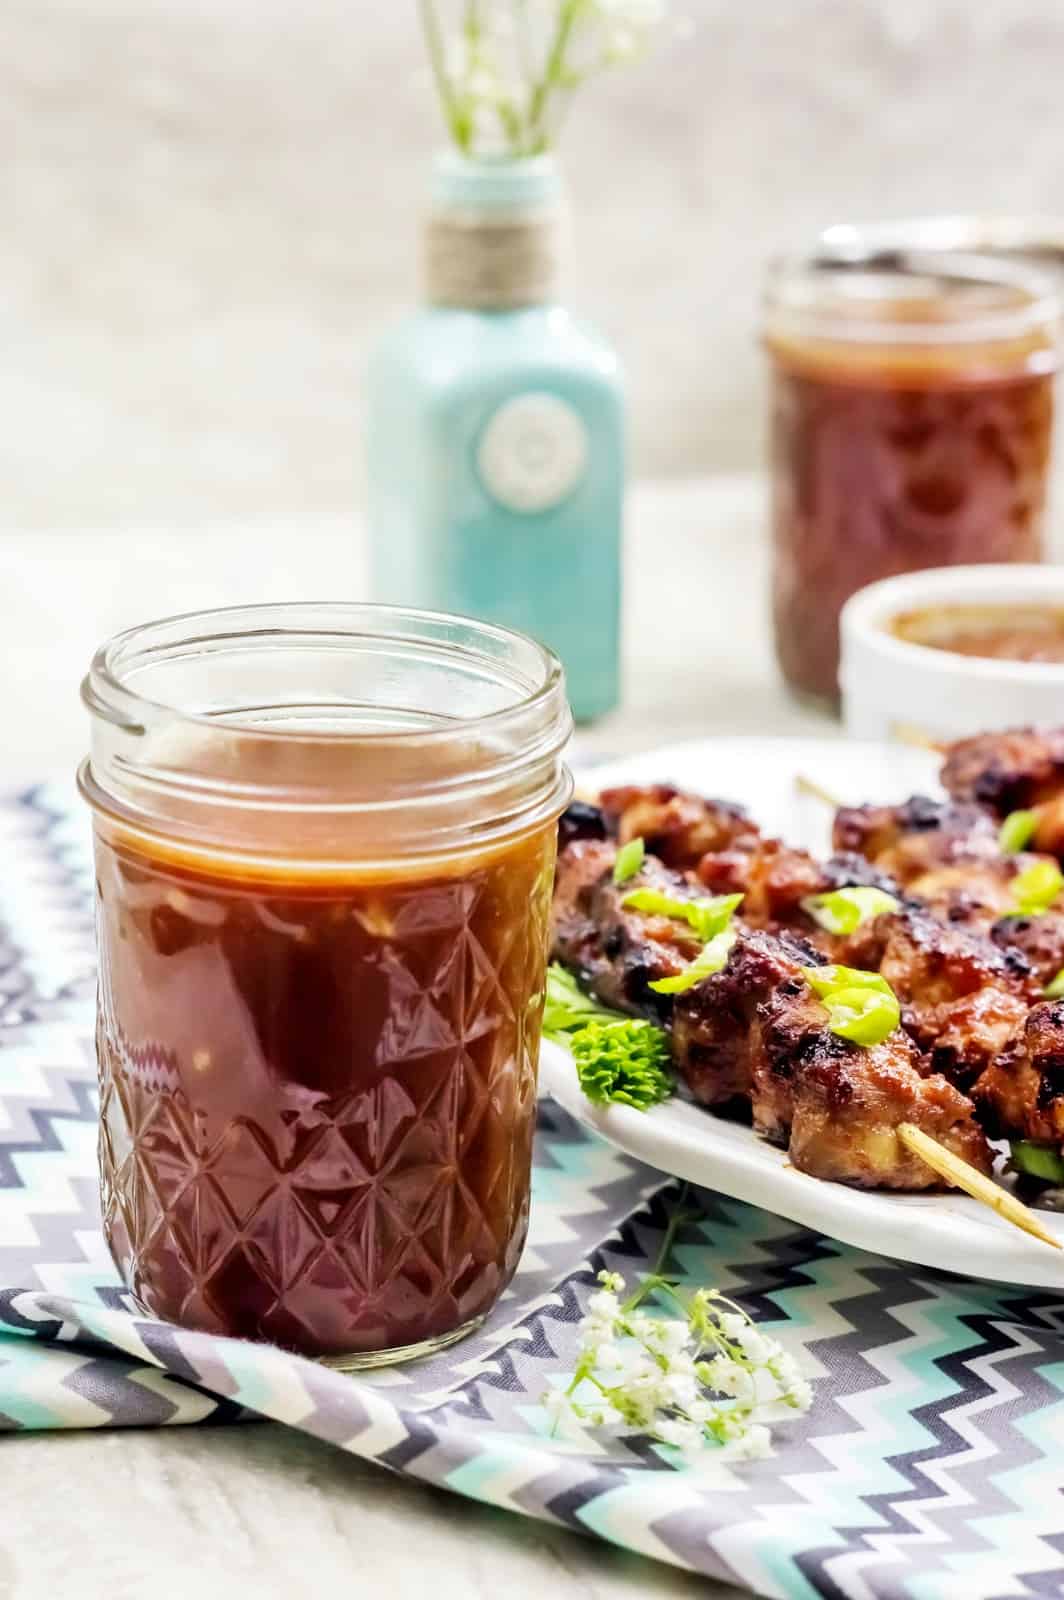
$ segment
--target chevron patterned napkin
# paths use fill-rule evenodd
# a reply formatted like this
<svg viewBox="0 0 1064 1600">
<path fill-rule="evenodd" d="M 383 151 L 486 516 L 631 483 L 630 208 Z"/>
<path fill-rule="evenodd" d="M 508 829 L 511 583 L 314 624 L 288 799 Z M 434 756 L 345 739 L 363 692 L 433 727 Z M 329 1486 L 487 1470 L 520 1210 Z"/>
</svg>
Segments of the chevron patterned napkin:
<svg viewBox="0 0 1064 1600">
<path fill-rule="evenodd" d="M 95 1173 L 95 1111 L 91 1032 L 91 869 L 83 823 L 62 792 L 40 788 L 0 807 L 0 1427 L 15 1430 L 277 1419 L 387 1466 L 497 1506 L 553 1521 L 770 1596 L 876 1600 L 1008 1600 L 1064 1593 L 1064 1300 L 1048 1293 L 1001 1288 L 906 1266 L 844 1247 L 758 1210 L 700 1191 L 701 1217 L 682 1226 L 671 1266 L 687 1284 L 716 1283 L 788 1344 L 816 1379 L 812 1412 L 779 1432 L 777 1455 L 763 1461 L 678 1468 L 663 1449 L 639 1438 L 552 1439 L 538 1401 L 549 1380 L 571 1370 L 576 1326 L 601 1267 L 636 1278 L 654 1259 L 675 1198 L 675 1186 L 585 1133 L 549 1103 L 542 1107 L 536 1155 L 532 1233 L 519 1274 L 487 1327 L 455 1349 L 406 1368 L 353 1379 L 273 1349 L 178 1330 L 142 1317 L 128 1302 L 99 1233 Z"/>
</svg>

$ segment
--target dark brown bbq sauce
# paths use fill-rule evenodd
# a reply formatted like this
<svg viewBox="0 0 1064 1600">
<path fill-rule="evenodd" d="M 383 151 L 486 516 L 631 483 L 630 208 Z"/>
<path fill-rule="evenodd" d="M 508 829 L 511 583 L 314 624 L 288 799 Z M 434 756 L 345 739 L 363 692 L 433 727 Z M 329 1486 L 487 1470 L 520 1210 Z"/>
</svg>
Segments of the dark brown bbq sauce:
<svg viewBox="0 0 1064 1600">
<path fill-rule="evenodd" d="M 283 861 L 265 871 L 163 848 L 98 827 L 97 855 L 100 974 L 101 1163 L 105 1230 L 115 1259 L 143 1307 L 183 1326 L 273 1342 L 312 1355 L 339 1357 L 439 1339 L 488 1311 L 515 1270 L 527 1226 L 537 1055 L 555 831 L 552 824 L 486 855 L 410 874 L 319 877 Z"/>
<path fill-rule="evenodd" d="M 871 350 L 839 343 L 768 340 L 774 360 L 772 438 L 774 558 L 773 605 L 778 659 L 787 682 L 798 691 L 833 701 L 837 694 L 840 609 L 853 592 L 871 582 L 902 573 L 950 564 L 1038 561 L 1043 554 L 1043 516 L 1053 417 L 1053 356 L 1040 334 L 1026 343 L 924 352 L 886 346 Z"/>
</svg>

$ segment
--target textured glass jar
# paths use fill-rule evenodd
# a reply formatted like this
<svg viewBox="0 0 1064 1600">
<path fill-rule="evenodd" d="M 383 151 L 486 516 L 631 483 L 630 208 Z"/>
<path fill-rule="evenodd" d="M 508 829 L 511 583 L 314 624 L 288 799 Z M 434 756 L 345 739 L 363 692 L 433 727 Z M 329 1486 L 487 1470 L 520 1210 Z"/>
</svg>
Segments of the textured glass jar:
<svg viewBox="0 0 1064 1600">
<path fill-rule="evenodd" d="M 839 610 L 850 595 L 871 581 L 942 565 L 1040 560 L 1052 435 L 1054 374 L 1058 363 L 1059 307 L 1051 287 L 1036 271 L 1017 263 L 897 249 L 853 261 L 808 259 L 777 261 L 770 275 L 765 306 L 765 338 L 772 365 L 773 600 L 777 653 L 784 678 L 797 691 L 833 702 L 837 694 Z"/>
<path fill-rule="evenodd" d="M 571 727 L 561 670 L 553 655 L 521 635 L 460 619 L 363 605 L 290 605 L 207 613 L 148 625 L 116 637 L 97 654 L 82 690 L 92 716 L 92 748 L 79 779 L 94 812 L 99 953 L 100 1166 L 105 1233 L 120 1271 L 142 1307 L 182 1326 L 264 1340 L 348 1366 L 374 1364 L 436 1349 L 478 1325 L 513 1274 L 525 1235 L 556 821 L 571 787 L 561 755 Z"/>
</svg>

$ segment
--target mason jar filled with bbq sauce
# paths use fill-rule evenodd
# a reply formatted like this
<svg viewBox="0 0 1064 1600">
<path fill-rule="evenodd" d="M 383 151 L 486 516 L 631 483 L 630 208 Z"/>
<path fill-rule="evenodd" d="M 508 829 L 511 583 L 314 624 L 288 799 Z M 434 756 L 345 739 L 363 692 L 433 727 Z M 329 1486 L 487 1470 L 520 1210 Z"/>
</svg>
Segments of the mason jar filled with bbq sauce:
<svg viewBox="0 0 1064 1600">
<path fill-rule="evenodd" d="M 783 260 L 770 271 L 763 329 L 771 367 L 771 444 L 774 624 L 778 659 L 786 681 L 796 692 L 837 704 L 838 618 L 843 602 L 864 584 L 897 574 L 942 565 L 1040 560 L 1053 419 L 1053 384 L 1058 362 L 1059 305 L 1046 279 L 1027 265 L 983 258 L 893 251 L 862 261 Z"/>
<path fill-rule="evenodd" d="M 98 651 L 82 689 L 92 720 L 91 752 L 79 776 L 94 817 L 99 955 L 100 1164 L 104 1228 L 118 1268 L 140 1307 L 182 1327 L 266 1341 L 349 1368 L 380 1364 L 439 1349 L 480 1324 L 512 1276 L 525 1238 L 556 821 L 571 792 L 562 753 L 572 726 L 557 658 L 526 637 L 464 619 L 371 606 L 318 604 L 235 609 L 156 622 L 120 635 Z"/>
</svg>

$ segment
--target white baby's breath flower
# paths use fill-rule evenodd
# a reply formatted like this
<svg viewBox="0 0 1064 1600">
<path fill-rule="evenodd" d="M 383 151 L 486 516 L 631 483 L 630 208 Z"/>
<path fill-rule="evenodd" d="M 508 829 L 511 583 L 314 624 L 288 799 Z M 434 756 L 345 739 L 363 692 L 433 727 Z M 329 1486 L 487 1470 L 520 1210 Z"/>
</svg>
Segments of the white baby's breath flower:
<svg viewBox="0 0 1064 1600">
<path fill-rule="evenodd" d="M 734 1459 L 762 1459 L 772 1454 L 771 1434 L 768 1428 L 761 1424 L 753 1424 L 742 1431 L 731 1447 L 730 1453 Z"/>
<path fill-rule="evenodd" d="M 768 1361 L 779 1347 L 763 1335 L 752 1325 L 747 1324 L 736 1340 L 750 1361 L 758 1363 Z"/>
<path fill-rule="evenodd" d="M 689 1412 L 691 1405 L 697 1403 L 699 1391 L 697 1383 L 693 1376 L 671 1372 L 665 1376 L 664 1387 L 672 1406 Z"/>
<path fill-rule="evenodd" d="M 612 1372 L 620 1370 L 624 1367 L 624 1361 L 620 1352 L 615 1345 L 609 1342 L 603 1342 L 592 1351 L 586 1351 L 589 1357 L 593 1356 L 595 1369 L 604 1372 Z"/>
<path fill-rule="evenodd" d="M 555 1430 L 574 1437 L 590 1427 L 621 1426 L 641 1431 L 679 1450 L 687 1461 L 725 1445 L 729 1459 L 754 1459 L 771 1452 L 771 1438 L 764 1419 L 780 1421 L 782 1404 L 801 1412 L 811 1403 L 811 1388 L 793 1357 L 715 1290 L 701 1289 L 683 1300 L 660 1274 L 660 1262 L 642 1292 L 623 1302 L 624 1281 L 619 1274 L 601 1272 L 578 1330 L 580 1357 L 569 1391 L 554 1390 L 544 1397 L 545 1411 Z M 652 1288 L 683 1310 L 684 1316 L 661 1317 L 636 1307 Z"/>
<path fill-rule="evenodd" d="M 607 1318 L 615 1320 L 619 1312 L 619 1304 L 617 1295 L 611 1291 L 603 1289 L 592 1294 L 588 1300 L 587 1309 L 590 1315 L 597 1318 Z"/>
<path fill-rule="evenodd" d="M 616 1425 L 622 1421 L 621 1413 L 610 1404 L 606 1404 L 590 1406 L 583 1414 L 583 1420 L 591 1425 L 600 1427 Z"/>
<path fill-rule="evenodd" d="M 707 1381 L 712 1389 L 721 1394 L 738 1399 L 752 1398 L 754 1386 L 753 1379 L 749 1371 L 737 1361 L 723 1355 L 717 1355 L 708 1364 Z"/>
<path fill-rule="evenodd" d="M 599 1271 L 597 1280 L 603 1289 L 617 1296 L 623 1293 L 626 1286 L 625 1279 L 619 1273 L 606 1270 Z"/>
<path fill-rule="evenodd" d="M 675 1360 L 687 1353 L 690 1337 L 690 1330 L 687 1322 L 676 1319 L 665 1319 L 655 1323 L 654 1346 L 665 1358 Z"/>
<path fill-rule="evenodd" d="M 686 1454 L 700 1451 L 704 1445 L 702 1429 L 693 1422 L 680 1419 L 664 1419 L 658 1423 L 655 1431 L 660 1440 L 677 1448 Z"/>
<path fill-rule="evenodd" d="M 812 1386 L 804 1377 L 796 1377 L 784 1392 L 782 1398 L 785 1403 L 801 1412 L 808 1411 L 812 1403 Z"/>
</svg>

